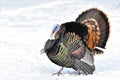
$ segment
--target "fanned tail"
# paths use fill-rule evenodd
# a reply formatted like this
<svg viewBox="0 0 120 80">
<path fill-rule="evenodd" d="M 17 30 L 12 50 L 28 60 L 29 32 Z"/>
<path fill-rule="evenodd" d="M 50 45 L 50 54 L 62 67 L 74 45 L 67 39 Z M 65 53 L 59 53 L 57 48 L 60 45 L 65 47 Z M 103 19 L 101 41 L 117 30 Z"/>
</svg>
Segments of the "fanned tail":
<svg viewBox="0 0 120 80">
<path fill-rule="evenodd" d="M 100 54 L 104 52 L 103 51 L 95 48 L 98 47 L 99 47 L 104 49 L 106 45 L 106 43 L 108 39 L 110 31 L 110 27 L 108 19 L 105 13 L 98 9 L 94 8 L 84 11 L 82 14 L 80 14 L 76 20 L 77 23 L 82 23 L 87 25 L 85 26 L 87 26 L 89 30 L 89 34 L 88 36 L 89 38 L 86 44 L 87 44 L 89 48 L 93 48 L 96 52 L 96 54 Z M 92 40 L 94 41 L 91 41 Z"/>
</svg>

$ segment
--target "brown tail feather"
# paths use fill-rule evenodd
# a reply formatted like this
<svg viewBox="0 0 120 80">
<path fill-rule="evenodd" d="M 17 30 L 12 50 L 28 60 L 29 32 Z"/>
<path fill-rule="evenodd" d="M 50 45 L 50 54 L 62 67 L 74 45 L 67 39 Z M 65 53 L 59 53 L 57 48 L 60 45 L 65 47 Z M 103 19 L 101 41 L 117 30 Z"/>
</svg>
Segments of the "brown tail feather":
<svg viewBox="0 0 120 80">
<path fill-rule="evenodd" d="M 103 11 L 102 13 L 102 11 L 95 8 L 91 8 L 93 9 L 90 9 L 86 11 L 79 15 L 77 19 L 76 20 L 77 23 L 81 23 L 85 20 L 92 19 L 96 20 L 96 21 L 98 24 L 100 31 L 100 39 L 99 39 L 97 44 L 95 45 L 98 47 L 105 48 L 106 44 L 107 41 L 109 36 L 110 30 L 109 22 L 107 17 L 104 13 Z"/>
</svg>

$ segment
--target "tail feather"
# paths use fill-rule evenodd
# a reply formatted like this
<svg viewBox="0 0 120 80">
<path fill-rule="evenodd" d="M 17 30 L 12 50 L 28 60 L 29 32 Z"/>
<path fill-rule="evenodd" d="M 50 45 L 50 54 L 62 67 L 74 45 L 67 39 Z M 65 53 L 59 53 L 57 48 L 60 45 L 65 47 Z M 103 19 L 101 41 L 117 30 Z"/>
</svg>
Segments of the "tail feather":
<svg viewBox="0 0 120 80">
<path fill-rule="evenodd" d="M 80 14 L 76 20 L 77 23 L 80 23 L 84 21 L 85 20 L 92 19 L 96 20 L 96 21 L 98 24 L 100 32 L 100 38 L 96 46 L 97 47 L 105 48 L 107 40 L 108 40 L 109 35 L 110 31 L 110 27 L 108 19 L 105 13 L 100 10 L 99 10 L 95 8 L 91 8 L 93 9 L 88 9 L 90 10 L 85 11 L 81 14 Z"/>
<path fill-rule="evenodd" d="M 95 54 L 103 54 L 104 52 L 102 50 L 95 48 L 94 53 Z"/>
</svg>

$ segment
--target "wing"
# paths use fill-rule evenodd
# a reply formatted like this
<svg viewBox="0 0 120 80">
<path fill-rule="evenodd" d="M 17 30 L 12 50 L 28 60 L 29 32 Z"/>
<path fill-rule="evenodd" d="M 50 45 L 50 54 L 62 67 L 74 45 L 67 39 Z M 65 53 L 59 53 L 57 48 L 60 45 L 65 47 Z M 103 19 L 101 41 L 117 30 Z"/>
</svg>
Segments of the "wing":
<svg viewBox="0 0 120 80">
<path fill-rule="evenodd" d="M 85 54 L 85 46 L 83 42 L 81 37 L 77 34 L 76 34 L 73 32 L 70 32 L 66 33 L 64 38 L 66 39 L 63 41 L 64 46 L 66 46 L 66 47 L 69 51 L 68 56 L 69 54 L 72 58 L 72 56 L 79 59 L 83 58 Z"/>
<path fill-rule="evenodd" d="M 65 22 L 67 23 L 63 23 L 60 27 L 60 30 L 56 33 L 55 37 L 57 38 L 55 39 L 60 38 L 61 40 L 61 41 L 65 47 L 69 50 L 68 55 L 71 55 L 76 58 L 81 59 L 85 54 L 85 45 L 84 41 L 83 41 L 86 36 L 87 36 L 88 32 L 88 27 L 87 29 L 86 25 L 74 22 Z"/>
</svg>

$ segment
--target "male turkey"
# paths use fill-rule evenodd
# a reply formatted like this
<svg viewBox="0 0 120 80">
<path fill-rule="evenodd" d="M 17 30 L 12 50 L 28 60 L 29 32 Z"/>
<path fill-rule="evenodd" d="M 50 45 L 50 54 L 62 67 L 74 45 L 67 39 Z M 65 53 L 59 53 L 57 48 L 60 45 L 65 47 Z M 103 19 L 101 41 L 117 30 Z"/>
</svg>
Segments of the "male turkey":
<svg viewBox="0 0 120 80">
<path fill-rule="evenodd" d="M 81 73 L 86 75 L 89 74 L 93 74 L 94 70 L 95 70 L 94 61 L 94 54 L 99 54 L 103 53 L 103 51 L 97 48 L 99 47 L 104 49 L 109 36 L 110 28 L 107 16 L 102 11 L 95 8 L 93 8 L 88 10 L 87 10 L 80 14 L 76 20 L 77 21 L 72 22 L 68 22 L 64 23 L 59 26 L 59 30 L 58 31 L 56 31 L 57 29 L 58 26 L 53 30 L 52 34 L 56 34 L 54 35 L 55 39 L 48 39 L 46 43 L 45 42 L 44 50 L 50 60 L 54 63 L 60 66 L 62 66 L 62 69 L 57 73 L 58 75 L 60 74 L 63 67 L 72 68 L 75 70 L 77 70 L 80 75 Z"/>
</svg>

